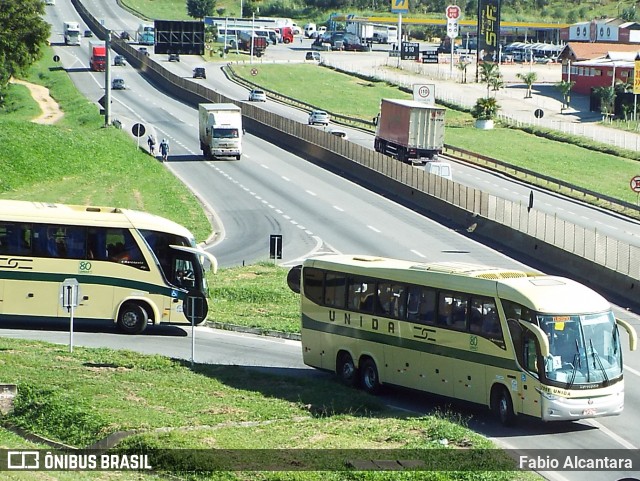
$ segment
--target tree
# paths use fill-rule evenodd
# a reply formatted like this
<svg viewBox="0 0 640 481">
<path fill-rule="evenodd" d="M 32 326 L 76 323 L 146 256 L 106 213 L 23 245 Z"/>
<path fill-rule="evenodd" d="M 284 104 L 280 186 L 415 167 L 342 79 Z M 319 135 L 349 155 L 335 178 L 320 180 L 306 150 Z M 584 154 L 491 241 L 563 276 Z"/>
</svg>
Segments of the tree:
<svg viewBox="0 0 640 481">
<path fill-rule="evenodd" d="M 487 84 L 487 97 L 489 97 L 489 90 L 496 78 L 500 78 L 501 76 L 499 69 L 499 65 L 491 62 L 483 61 L 480 65 L 480 78 L 482 82 Z"/>
<path fill-rule="evenodd" d="M 456 64 L 456 68 L 461 72 L 461 83 L 467 83 L 467 69 L 471 63 L 467 61 L 461 60 Z"/>
<path fill-rule="evenodd" d="M 613 114 L 615 97 L 616 97 L 616 93 L 615 88 L 611 86 L 605 87 L 598 87 L 594 89 L 594 94 L 600 101 L 600 110 L 603 116 L 608 116 Z"/>
<path fill-rule="evenodd" d="M 516 76 L 524 82 L 527 88 L 525 98 L 532 98 L 532 87 L 533 83 L 537 80 L 537 74 L 534 72 L 530 72 L 528 73 L 518 73 Z"/>
<path fill-rule="evenodd" d="M 575 84 L 575 81 L 570 81 L 563 80 L 555 85 L 560 91 L 563 98 L 563 102 L 562 109 L 569 108 L 569 103 L 570 93 L 572 89 Z"/>
<path fill-rule="evenodd" d="M 30 66 L 42 57 L 43 49 L 50 34 L 50 25 L 44 21 L 44 3 L 40 0 L 22 0 L 20 1 L 6 1 L 0 2 L 0 58 L 0 105 L 2 105 L 9 81 L 12 76 L 25 72 Z"/>
<path fill-rule="evenodd" d="M 188 15 L 193 18 L 201 19 L 207 16 L 213 16 L 215 10 L 216 4 L 216 0 L 187 0 L 186 4 L 187 10 Z"/>
<path fill-rule="evenodd" d="M 495 97 L 489 97 L 487 98 L 481 97 L 477 99 L 475 106 L 471 110 L 471 114 L 475 119 L 480 120 L 492 120 L 495 118 L 500 107 Z"/>
</svg>

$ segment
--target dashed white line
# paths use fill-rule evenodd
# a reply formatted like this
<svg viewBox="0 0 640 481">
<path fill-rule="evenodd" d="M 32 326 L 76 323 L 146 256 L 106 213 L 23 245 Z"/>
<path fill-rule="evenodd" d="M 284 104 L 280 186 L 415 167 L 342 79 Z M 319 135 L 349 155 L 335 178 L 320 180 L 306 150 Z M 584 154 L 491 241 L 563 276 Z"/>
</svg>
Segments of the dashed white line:
<svg viewBox="0 0 640 481">
<path fill-rule="evenodd" d="M 412 248 L 411 252 L 418 256 L 422 258 L 426 258 L 426 256 L 419 252 L 420 251 L 414 250 Z"/>
<path fill-rule="evenodd" d="M 289 182 L 290 180 L 290 179 L 284 176 L 281 177 L 281 178 L 286 181 Z"/>
<path fill-rule="evenodd" d="M 306 191 L 307 193 L 313 196 L 317 196 L 318 195 L 313 192 L 314 191 L 306 190 Z"/>
<path fill-rule="evenodd" d="M 377 233 L 378 233 L 382 232 L 378 229 L 372 226 L 368 225 L 367 226 L 367 227 Z"/>
<path fill-rule="evenodd" d="M 345 210 L 339 207 L 334 205 L 333 207 L 336 211 L 337 210 L 341 212 L 345 212 L 343 211 Z"/>
</svg>

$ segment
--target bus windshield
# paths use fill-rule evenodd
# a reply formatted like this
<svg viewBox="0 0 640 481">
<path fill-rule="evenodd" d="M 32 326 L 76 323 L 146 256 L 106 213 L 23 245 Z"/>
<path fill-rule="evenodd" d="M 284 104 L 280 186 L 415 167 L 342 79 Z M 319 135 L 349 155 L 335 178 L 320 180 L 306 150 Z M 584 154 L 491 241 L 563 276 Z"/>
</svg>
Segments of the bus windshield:
<svg viewBox="0 0 640 481">
<path fill-rule="evenodd" d="M 572 386 L 596 383 L 606 385 L 608 381 L 617 380 L 622 374 L 622 357 L 619 337 L 614 316 L 610 310 L 602 313 L 583 315 L 550 315 L 537 313 L 536 317 L 540 326 L 549 339 L 550 353 L 544 364 L 544 374 L 549 381 L 555 381 L 568 387 Z"/>
</svg>

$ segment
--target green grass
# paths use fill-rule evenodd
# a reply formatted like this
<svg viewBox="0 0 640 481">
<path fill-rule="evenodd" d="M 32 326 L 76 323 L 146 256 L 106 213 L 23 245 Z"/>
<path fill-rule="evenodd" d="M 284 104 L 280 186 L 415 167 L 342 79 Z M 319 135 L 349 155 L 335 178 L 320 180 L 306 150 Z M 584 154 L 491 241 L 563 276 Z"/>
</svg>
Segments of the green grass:
<svg viewBox="0 0 640 481">
<path fill-rule="evenodd" d="M 208 320 L 218 323 L 236 325 L 260 329 L 264 331 L 278 331 L 292 333 L 300 333 L 300 296 L 290 290 L 286 282 L 287 269 L 267 263 L 248 266 L 222 269 L 210 277 L 209 281 L 211 297 L 210 308 Z"/>
<path fill-rule="evenodd" d="M 71 355 L 66 347 L 33 341 L 0 339 L 0 349 L 4 354 L 0 363 L 0 379 L 18 384 L 18 393 L 13 411 L 3 419 L 26 430 L 72 446 L 86 447 L 117 431 L 134 430 L 139 432 L 119 443 L 117 448 L 149 451 L 156 449 L 275 449 L 280 450 L 305 448 L 314 449 L 373 449 L 428 450 L 441 448 L 444 438 L 451 448 L 492 449 L 493 443 L 465 428 L 466 419 L 443 411 L 431 416 L 417 416 L 388 409 L 371 396 L 340 385 L 332 380 L 314 377 L 290 378 L 233 366 L 197 365 L 191 371 L 184 362 L 160 356 L 147 356 L 130 352 L 76 347 Z M 194 479 L 345 479 L 340 473 L 303 472 L 290 475 L 271 473 L 193 475 Z M 442 473 L 407 474 L 407 479 L 477 479 L 481 473 L 486 480 L 534 479 L 533 475 L 510 472 L 470 472 Z M 7 448 L 31 448 L 37 446 L 5 431 L 0 431 L 0 443 Z M 349 472 L 348 479 L 397 479 L 393 474 Z M 494 452 L 485 465 L 500 469 L 513 467 L 498 452 Z M 174 474 L 178 465 L 174 462 L 156 466 Z M 53 479 L 83 479 L 59 477 Z M 182 479 L 191 479 L 183 473 Z"/>
<path fill-rule="evenodd" d="M 599 193 L 632 203 L 636 203 L 636 196 L 628 187 L 629 180 L 638 172 L 638 161 L 625 157 L 608 154 L 568 143 L 570 139 L 568 135 L 565 142 L 557 141 L 506 127 L 499 127 L 488 131 L 475 129 L 470 114 L 447 108 L 445 143 L 541 173 Z M 412 98 L 410 94 L 384 82 L 366 80 L 316 65 L 269 64 L 259 66 L 257 76 L 251 76 L 252 65 L 234 65 L 233 69 L 237 75 L 262 87 L 322 108 L 332 113 L 371 120 L 378 112 L 381 98 Z"/>
<path fill-rule="evenodd" d="M 45 85 L 65 112 L 63 119 L 55 125 L 39 125 L 24 120 L 39 116 L 40 111 L 24 86 L 12 85 L 9 90 L 7 107 L 0 110 L 0 143 L 3 147 L 3 154 L 0 158 L 0 198 L 25 200 L 114 206 L 142 210 L 169 218 L 189 228 L 198 240 L 206 240 L 212 229 L 196 197 L 161 164 L 138 149 L 128 133 L 112 128 L 105 128 L 96 106 L 82 97 L 76 90 L 65 71 L 59 69 L 49 60 L 54 54 L 48 49 L 44 59 L 32 68 L 26 80 Z"/>
</svg>

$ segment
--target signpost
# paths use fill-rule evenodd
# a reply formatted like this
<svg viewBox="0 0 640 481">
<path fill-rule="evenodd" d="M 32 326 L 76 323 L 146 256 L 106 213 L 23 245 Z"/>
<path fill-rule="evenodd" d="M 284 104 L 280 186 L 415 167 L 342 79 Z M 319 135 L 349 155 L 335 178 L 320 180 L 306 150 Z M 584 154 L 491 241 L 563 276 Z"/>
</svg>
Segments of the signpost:
<svg viewBox="0 0 640 481">
<path fill-rule="evenodd" d="M 459 33 L 459 27 L 458 22 L 461 15 L 461 10 L 459 6 L 455 5 L 450 5 L 446 8 L 447 28 L 447 35 L 450 39 L 450 77 L 453 78 L 453 63 L 454 47 L 455 39 Z"/>
<path fill-rule="evenodd" d="M 640 92 L 640 55 L 637 55 L 634 64 L 633 90 L 634 98 L 634 120 L 637 120 L 637 96 Z"/>
<path fill-rule="evenodd" d="M 282 235 L 276 235 L 270 235 L 270 251 L 269 255 L 270 259 L 282 259 Z"/>
<path fill-rule="evenodd" d="M 636 175 L 631 179 L 630 184 L 631 190 L 638 194 L 637 199 L 637 204 L 640 205 L 640 175 Z"/>
<path fill-rule="evenodd" d="M 70 337 L 69 346 L 70 352 L 73 352 L 74 308 L 78 306 L 79 292 L 79 285 L 77 279 L 73 278 L 68 278 L 63 281 L 60 290 L 59 295 L 62 307 L 67 309 L 70 314 Z"/>
<path fill-rule="evenodd" d="M 413 100 L 423 102 L 434 107 L 435 103 L 435 84 L 413 84 Z"/>
</svg>

